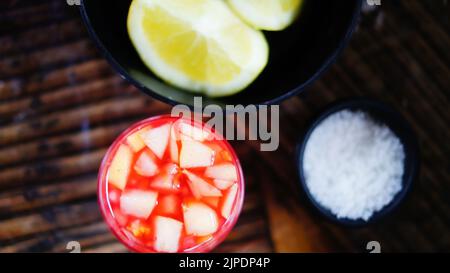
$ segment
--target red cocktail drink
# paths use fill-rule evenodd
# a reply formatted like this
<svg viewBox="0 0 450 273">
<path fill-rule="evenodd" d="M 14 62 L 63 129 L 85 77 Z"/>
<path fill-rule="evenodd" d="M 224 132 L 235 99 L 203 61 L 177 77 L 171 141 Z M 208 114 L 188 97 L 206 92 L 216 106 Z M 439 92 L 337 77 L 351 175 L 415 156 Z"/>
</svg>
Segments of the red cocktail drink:
<svg viewBox="0 0 450 273">
<path fill-rule="evenodd" d="M 137 252 L 208 252 L 224 240 L 236 222 L 241 210 L 244 196 L 244 180 L 241 167 L 235 153 L 229 143 L 216 133 L 199 122 L 168 116 L 160 116 L 142 121 L 132 126 L 119 136 L 107 152 L 101 166 L 98 179 L 98 191 L 99 203 L 103 216 L 117 238 L 130 249 Z"/>
</svg>

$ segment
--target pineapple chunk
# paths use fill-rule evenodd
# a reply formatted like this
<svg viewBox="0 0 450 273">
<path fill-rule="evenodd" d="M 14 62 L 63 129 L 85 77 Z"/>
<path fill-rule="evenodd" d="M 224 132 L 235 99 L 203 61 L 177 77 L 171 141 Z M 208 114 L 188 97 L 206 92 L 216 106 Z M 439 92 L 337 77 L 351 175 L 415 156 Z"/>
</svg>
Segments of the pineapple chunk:
<svg viewBox="0 0 450 273">
<path fill-rule="evenodd" d="M 156 176 L 149 184 L 153 189 L 164 192 L 177 192 L 178 190 L 173 184 L 173 180 L 174 176 L 172 175 L 166 174 L 163 174 Z"/>
<path fill-rule="evenodd" d="M 235 183 L 234 181 L 226 180 L 214 179 L 213 182 L 216 187 L 221 190 L 225 190 L 227 189 Z"/>
<path fill-rule="evenodd" d="M 149 217 L 155 206 L 157 201 L 158 194 L 157 192 L 149 191 L 135 190 L 131 190 L 123 193 L 120 199 L 120 205 L 121 211 L 125 214 L 137 217 L 137 218 L 146 219 Z"/>
<path fill-rule="evenodd" d="M 171 159 L 173 163 L 177 163 L 178 165 L 179 159 L 179 150 L 177 142 L 177 137 L 174 126 L 176 125 L 172 125 L 171 129 L 171 133 L 169 143 L 169 147 Z"/>
<path fill-rule="evenodd" d="M 206 205 L 200 202 L 190 202 L 183 204 L 183 214 L 185 226 L 186 235 L 205 236 L 212 234 L 216 232 L 219 224 L 217 214 L 213 209 Z"/>
<path fill-rule="evenodd" d="M 150 148 L 156 156 L 160 159 L 162 159 L 167 148 L 169 140 L 170 134 L 171 124 L 167 124 L 156 128 L 149 129 L 141 133 L 140 137 L 141 136 L 146 146 Z"/>
<path fill-rule="evenodd" d="M 139 157 L 134 167 L 135 171 L 140 175 L 145 177 L 149 177 L 153 176 L 158 172 L 158 168 L 150 152 L 146 151 L 144 151 Z"/>
<path fill-rule="evenodd" d="M 238 177 L 236 168 L 233 164 L 229 163 L 225 163 L 219 165 L 208 167 L 205 172 L 205 176 L 216 179 L 223 180 L 233 181 L 234 182 L 238 180 Z"/>
<path fill-rule="evenodd" d="M 238 190 L 238 186 L 236 182 L 235 184 L 228 189 L 225 193 L 223 198 L 223 202 L 221 208 L 221 215 L 226 219 L 228 219 L 230 216 L 233 206 L 235 200 L 237 195 Z"/>
<path fill-rule="evenodd" d="M 215 152 L 207 146 L 197 141 L 183 139 L 182 142 L 182 146 L 180 156 L 180 168 L 186 168 L 207 167 L 213 165 L 214 162 Z"/>
<path fill-rule="evenodd" d="M 145 144 L 142 139 L 140 135 L 140 132 L 137 132 L 127 137 L 127 142 L 128 144 L 135 153 L 139 152 L 141 150 L 145 147 Z"/>
<path fill-rule="evenodd" d="M 193 140 L 199 141 L 201 142 L 208 139 L 210 135 L 207 131 L 192 125 L 184 122 L 180 122 L 179 126 L 178 130 L 179 128 L 180 133 L 191 138 Z"/>
<path fill-rule="evenodd" d="M 222 192 L 210 184 L 206 181 L 194 174 L 184 169 L 183 173 L 187 176 L 188 180 L 187 180 L 189 187 L 191 190 L 195 198 L 199 199 L 202 197 L 218 197 L 222 196 Z"/>
<path fill-rule="evenodd" d="M 118 149 L 112 161 L 108 171 L 108 179 L 109 183 L 110 183 L 116 187 L 121 190 L 125 189 L 130 171 L 133 156 L 132 152 L 128 146 L 123 144 Z"/>
<path fill-rule="evenodd" d="M 180 240 L 183 227 L 183 223 L 171 218 L 159 216 L 155 217 L 155 230 L 154 247 L 156 251 L 161 252 L 172 253 L 176 253 L 179 249 Z"/>
</svg>

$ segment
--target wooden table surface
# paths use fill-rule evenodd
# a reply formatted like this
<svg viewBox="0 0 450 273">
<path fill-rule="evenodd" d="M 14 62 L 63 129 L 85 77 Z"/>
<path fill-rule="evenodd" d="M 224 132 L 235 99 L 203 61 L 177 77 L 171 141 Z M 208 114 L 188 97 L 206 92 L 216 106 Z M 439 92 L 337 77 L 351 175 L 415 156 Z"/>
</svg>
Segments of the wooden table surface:
<svg viewBox="0 0 450 273">
<path fill-rule="evenodd" d="M 217 248 L 217 252 L 331 252 L 365 252 L 367 241 L 380 241 L 383 252 L 414 251 L 450 251 L 450 110 L 450 50 L 449 3 L 443 0 L 384 0 L 380 10 L 365 15 L 349 46 L 335 65 L 305 93 L 281 104 L 281 146 L 277 152 L 261 153 L 257 142 L 233 142 L 245 170 L 247 192 L 243 212 L 237 225 L 225 242 Z M 88 37 L 76 7 L 70 7 L 62 0 L 8 0 L 0 2 L 0 252 L 67 252 L 66 246 L 69 241 L 79 241 L 84 252 L 122 252 L 126 250 L 113 236 L 103 222 L 96 203 L 96 172 L 107 147 L 119 133 L 133 122 L 149 116 L 170 112 L 170 107 L 141 93 L 120 78 L 104 60 Z M 422 165 L 420 175 L 412 193 L 396 214 L 374 226 L 361 229 L 348 229 L 330 223 L 315 214 L 298 192 L 293 149 L 312 117 L 328 104 L 338 99 L 353 96 L 368 96 L 386 102 L 400 111 L 411 124 L 420 141 Z"/>
</svg>

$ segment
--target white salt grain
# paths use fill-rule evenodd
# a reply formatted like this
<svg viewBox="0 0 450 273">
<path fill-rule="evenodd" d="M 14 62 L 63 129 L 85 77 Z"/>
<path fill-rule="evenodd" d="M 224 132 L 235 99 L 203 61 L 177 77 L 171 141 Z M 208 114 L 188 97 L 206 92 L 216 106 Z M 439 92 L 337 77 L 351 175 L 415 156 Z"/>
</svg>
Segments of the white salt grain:
<svg viewBox="0 0 450 273">
<path fill-rule="evenodd" d="M 404 171 L 404 161 L 405 155 L 403 146 L 398 138 L 387 126 L 376 123 L 368 114 L 361 112 L 354 112 L 345 110 L 331 115 L 318 125 L 310 136 L 305 149 L 303 164 L 306 185 L 316 201 L 324 207 L 328 209 L 339 218 L 345 218 L 353 220 L 362 219 L 366 221 L 370 219 L 375 212 L 379 211 L 393 200 L 395 196 L 402 188 L 402 178 Z"/>
</svg>

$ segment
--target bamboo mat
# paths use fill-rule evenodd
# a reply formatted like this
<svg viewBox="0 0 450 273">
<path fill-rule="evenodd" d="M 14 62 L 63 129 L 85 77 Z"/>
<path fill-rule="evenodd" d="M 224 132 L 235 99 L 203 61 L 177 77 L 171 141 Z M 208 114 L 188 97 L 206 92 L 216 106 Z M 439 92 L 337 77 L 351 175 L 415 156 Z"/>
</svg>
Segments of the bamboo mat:
<svg viewBox="0 0 450 273">
<path fill-rule="evenodd" d="M 365 16 L 349 47 L 334 66 L 304 94 L 284 102 L 281 106 L 281 146 L 277 152 L 261 153 L 257 142 L 233 142 L 245 170 L 247 192 L 243 212 L 237 225 L 225 242 L 217 248 L 216 252 L 281 252 L 334 251 L 365 252 L 367 242 L 375 240 L 381 243 L 382 251 L 450 251 L 450 128 L 450 83 L 449 78 L 450 48 L 449 4 L 443 0 L 382 1 L 381 9 Z M 148 116 L 170 112 L 169 106 L 145 96 L 114 73 L 89 39 L 75 7 L 70 7 L 62 0 L 7 0 L 0 3 L 0 252 L 67 252 L 66 246 L 69 241 L 80 241 L 83 252 L 122 252 L 127 251 L 115 239 L 102 220 L 96 202 L 96 172 L 106 148 L 121 131 L 132 123 Z M 325 106 L 338 99 L 353 96 L 369 96 L 390 104 L 403 113 L 419 137 L 422 153 L 422 166 L 420 176 L 410 197 L 394 216 L 370 228 L 349 229 L 330 224 L 313 212 L 298 193 L 293 151 L 309 120 Z"/>
</svg>

